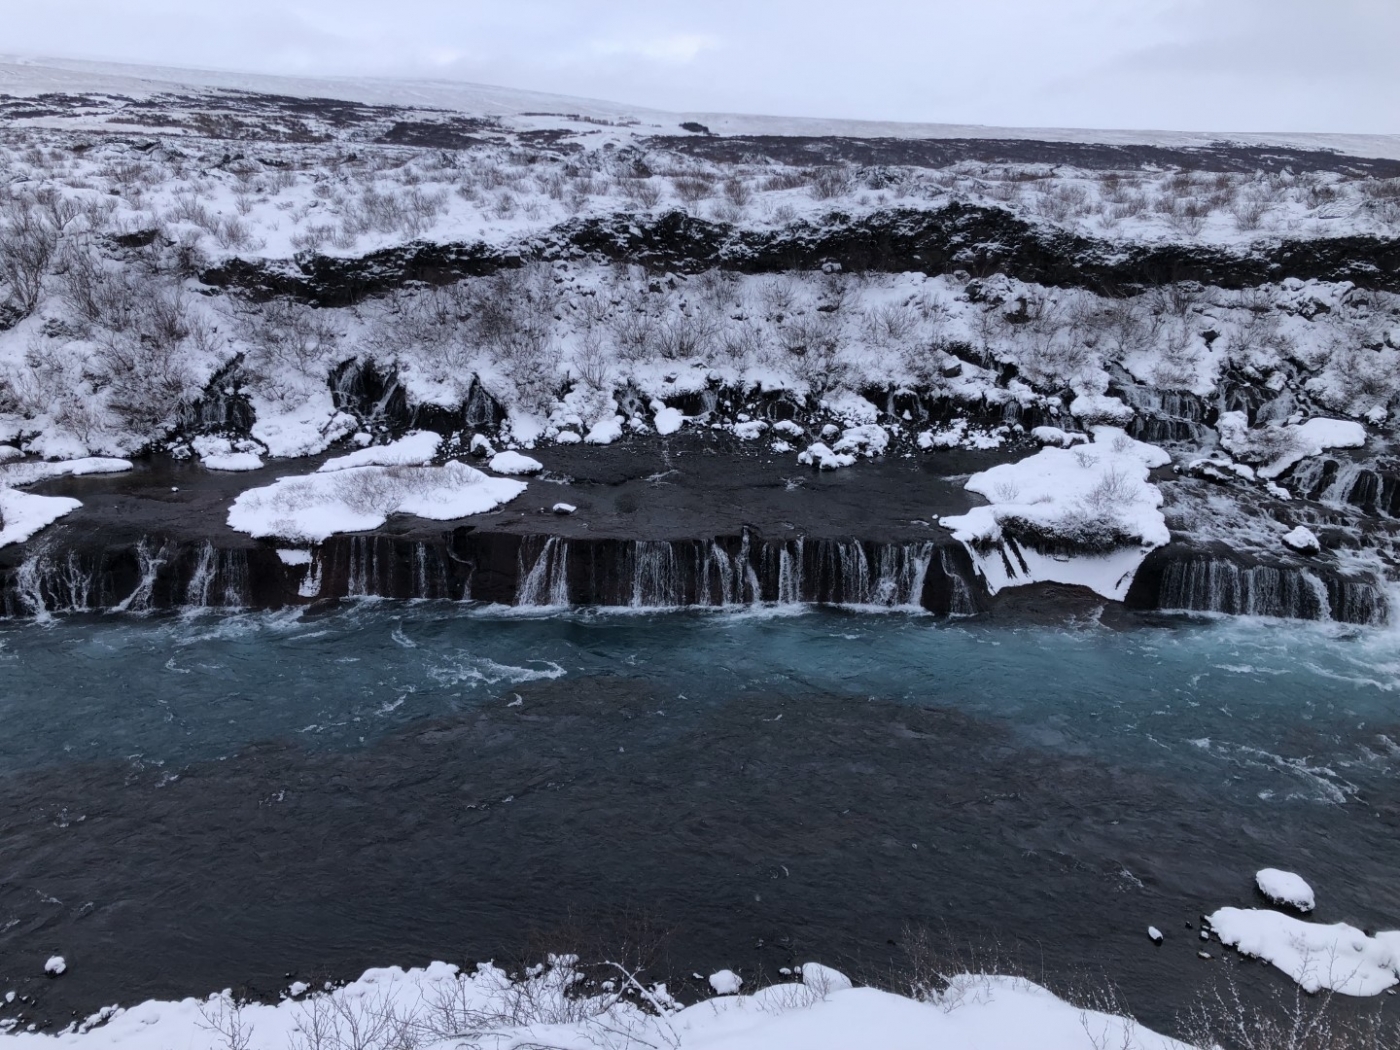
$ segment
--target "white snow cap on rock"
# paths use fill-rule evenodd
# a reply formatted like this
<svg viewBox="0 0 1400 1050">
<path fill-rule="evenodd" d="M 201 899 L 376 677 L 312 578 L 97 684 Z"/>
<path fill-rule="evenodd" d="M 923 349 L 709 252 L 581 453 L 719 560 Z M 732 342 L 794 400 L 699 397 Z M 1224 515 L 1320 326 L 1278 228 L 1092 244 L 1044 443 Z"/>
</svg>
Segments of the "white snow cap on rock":
<svg viewBox="0 0 1400 1050">
<path fill-rule="evenodd" d="M 1256 872 L 1256 884 L 1261 892 L 1273 902 L 1290 906 L 1304 912 L 1312 911 L 1315 906 L 1315 895 L 1310 885 L 1297 874 L 1273 868 L 1266 868 Z"/>
<path fill-rule="evenodd" d="M 1374 996 L 1400 983 L 1400 931 L 1380 932 L 1373 937 L 1346 923 L 1316 924 L 1277 911 L 1224 907 L 1207 918 L 1222 943 L 1277 966 L 1310 994 L 1326 988 L 1352 996 Z"/>
<path fill-rule="evenodd" d="M 816 962 L 807 962 L 800 969 L 803 984 L 823 997 L 852 988 L 854 983 L 844 973 Z"/>
<path fill-rule="evenodd" d="M 53 497 L 36 495 L 0 486 L 0 548 L 13 544 L 27 541 L 44 528 L 82 506 L 81 501 L 67 497 Z"/>
<path fill-rule="evenodd" d="M 837 453 L 825 444 L 820 442 L 815 442 L 808 449 L 798 455 L 799 465 L 814 466 L 821 470 L 832 470 L 853 465 L 856 461 L 855 456 L 847 453 Z"/>
<path fill-rule="evenodd" d="M 205 467 L 209 469 L 224 472 L 245 472 L 259 469 L 264 465 L 260 455 L 249 449 L 238 449 L 229 438 L 206 436 L 193 438 L 191 445 Z"/>
<path fill-rule="evenodd" d="M 257 538 L 275 538 L 304 543 L 320 543 L 335 533 L 368 531 L 381 527 L 391 514 L 401 513 L 444 522 L 490 511 L 522 494 L 527 486 L 523 481 L 491 477 L 458 461 L 450 461 L 442 466 L 361 466 L 281 479 L 270 485 L 245 491 L 233 502 L 228 515 L 229 527 Z"/>
<path fill-rule="evenodd" d="M 623 420 L 621 416 L 608 416 L 595 423 L 584 437 L 585 443 L 597 445 L 608 445 L 619 439 L 622 435 L 622 428 Z"/>
<path fill-rule="evenodd" d="M 1084 586 L 1108 598 L 1122 601 L 1146 553 L 1171 541 L 1161 509 L 1163 495 L 1149 480 L 1150 470 L 1171 462 L 1165 450 L 1134 440 L 1118 427 L 1094 426 L 1092 443 L 1071 448 L 1046 447 L 1026 459 L 996 466 L 973 475 L 964 486 L 991 501 L 962 515 L 943 517 L 939 523 L 964 544 L 992 594 L 1004 588 L 1038 582 L 1053 582 Z M 1066 557 L 1062 552 L 1043 553 L 1025 540 L 1030 532 L 1052 543 L 1084 548 L 1084 554 Z M 1017 537 L 1015 554 L 1009 558 L 1002 555 L 1007 528 Z"/>
<path fill-rule="evenodd" d="M 515 451 L 504 451 L 495 454 L 488 463 L 489 468 L 496 473 L 513 476 L 534 474 L 543 470 L 543 464 L 532 458 Z"/>
<path fill-rule="evenodd" d="M 1303 526 L 1299 525 L 1282 537 L 1282 543 L 1287 547 L 1300 553 L 1311 554 L 1319 553 L 1322 548 L 1321 542 L 1314 532 Z"/>
<path fill-rule="evenodd" d="M 51 976 L 58 976 L 66 972 L 67 966 L 64 957 L 57 955 L 53 955 L 46 962 L 44 968 L 45 973 Z"/>
<path fill-rule="evenodd" d="M 552 506 L 552 512 L 558 515 L 571 515 L 577 512 L 577 506 L 563 502 L 558 502 Z"/>
<path fill-rule="evenodd" d="M 668 436 L 680 430 L 687 418 L 679 409 L 669 407 L 659 401 L 653 401 L 649 406 L 654 414 L 653 424 L 658 435 Z"/>
<path fill-rule="evenodd" d="M 441 446 L 441 437 L 433 432 L 417 431 L 388 444 L 368 447 L 324 462 L 319 469 L 319 473 L 330 473 L 353 468 L 369 466 L 402 466 L 425 465 L 432 461 Z"/>
<path fill-rule="evenodd" d="M 712 974 L 708 979 L 708 983 L 717 995 L 733 995 L 738 993 L 743 983 L 741 978 L 731 970 L 724 969 Z"/>
</svg>

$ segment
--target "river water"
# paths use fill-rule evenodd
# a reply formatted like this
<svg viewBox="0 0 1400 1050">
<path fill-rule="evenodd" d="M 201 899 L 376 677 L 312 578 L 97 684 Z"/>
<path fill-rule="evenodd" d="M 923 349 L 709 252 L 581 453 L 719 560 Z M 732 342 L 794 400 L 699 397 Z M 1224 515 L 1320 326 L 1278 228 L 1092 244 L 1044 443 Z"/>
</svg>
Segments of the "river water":
<svg viewBox="0 0 1400 1050">
<path fill-rule="evenodd" d="M 37 997 L 25 1016 L 57 1023 L 105 1004 L 234 988 L 269 996 L 297 977 L 353 977 L 369 965 L 506 958 L 641 923 L 669 931 L 656 978 L 727 966 L 755 976 L 814 957 L 876 980 L 898 975 L 911 928 L 1002 949 L 1053 982 L 1106 970 L 1142 1018 L 1164 1027 L 1227 962 L 1197 958 L 1199 916 L 1224 904 L 1254 904 L 1252 872 L 1266 865 L 1300 871 L 1318 890 L 1320 920 L 1400 928 L 1397 827 L 1400 822 L 1400 635 L 1278 622 L 1161 620 L 1113 630 L 1091 619 L 1052 627 L 828 611 L 523 615 L 446 605 L 365 602 L 328 613 L 85 618 L 0 627 L 0 989 Z M 43 959 L 59 952 L 70 965 L 62 981 L 42 980 Z M 1256 965 L 1238 971 L 1262 989 L 1283 979 Z M 1149 923 L 1169 934 L 1161 949 L 1145 938 Z"/>
</svg>

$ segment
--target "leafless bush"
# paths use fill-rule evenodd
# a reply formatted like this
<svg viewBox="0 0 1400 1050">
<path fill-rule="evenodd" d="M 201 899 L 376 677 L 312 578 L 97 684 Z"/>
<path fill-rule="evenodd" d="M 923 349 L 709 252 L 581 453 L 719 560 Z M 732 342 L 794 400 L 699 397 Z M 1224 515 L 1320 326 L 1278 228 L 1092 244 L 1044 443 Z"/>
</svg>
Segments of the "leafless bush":
<svg viewBox="0 0 1400 1050">
<path fill-rule="evenodd" d="M 689 205 L 694 205 L 709 199 L 713 194 L 713 183 L 708 177 L 692 175 L 673 177 L 671 182 L 673 190 L 681 201 Z"/>
<path fill-rule="evenodd" d="M 622 181 L 623 193 L 630 202 L 642 208 L 649 209 L 654 207 L 660 202 L 662 194 L 660 184 L 650 179 L 630 179 Z"/>
<path fill-rule="evenodd" d="M 224 1050 L 248 1050 L 252 1040 L 253 1026 L 243 1017 L 241 1004 L 226 995 L 219 995 L 199 1004 L 199 1010 L 202 1020 L 199 1026 L 215 1035 Z"/>
<path fill-rule="evenodd" d="M 752 198 L 752 192 L 747 182 L 737 175 L 726 180 L 724 184 L 724 194 L 727 200 L 736 207 L 742 208 L 748 204 Z"/>
<path fill-rule="evenodd" d="M 419 1034 L 411 1017 L 401 1014 L 387 993 L 370 993 L 352 996 L 343 991 L 335 994 L 313 996 L 299 1006 L 296 1031 L 291 1040 L 292 1050 L 411 1050 L 419 1044 Z"/>
<path fill-rule="evenodd" d="M 59 232 L 31 201 L 22 199 L 10 201 L 0 222 L 0 278 L 8 290 L 8 302 L 22 314 L 28 315 L 38 308 L 43 296 L 45 281 L 59 243 Z"/>
<path fill-rule="evenodd" d="M 287 370 L 307 378 L 320 379 L 338 343 L 338 333 L 328 316 L 320 311 L 283 299 L 274 299 L 240 316 L 238 326 L 242 339 L 250 345 L 249 363 L 254 374 L 268 376 Z"/>
<path fill-rule="evenodd" d="M 1182 1037 L 1192 1045 L 1204 1047 L 1228 1046 L 1235 1050 L 1386 1050 L 1400 1044 L 1400 1026 L 1386 1018 L 1382 1009 L 1336 1013 L 1332 992 L 1310 997 L 1295 986 L 1291 995 L 1275 995 L 1269 1006 L 1245 1003 L 1233 973 L 1228 971 L 1223 986 L 1203 995 L 1184 1018 Z"/>
<path fill-rule="evenodd" d="M 847 168 L 839 166 L 827 166 L 816 169 L 811 180 L 811 193 L 814 198 L 820 200 L 829 200 L 843 195 L 850 191 L 853 178 L 851 173 Z"/>
</svg>

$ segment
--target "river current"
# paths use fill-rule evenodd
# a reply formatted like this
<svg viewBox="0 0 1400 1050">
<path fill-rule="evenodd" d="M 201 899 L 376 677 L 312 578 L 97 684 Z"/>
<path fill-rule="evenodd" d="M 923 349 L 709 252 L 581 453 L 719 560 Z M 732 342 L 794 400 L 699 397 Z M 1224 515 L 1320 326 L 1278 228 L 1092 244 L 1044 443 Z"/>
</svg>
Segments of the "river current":
<svg viewBox="0 0 1400 1050">
<path fill-rule="evenodd" d="M 960 943 L 999 944 L 1057 980 L 1100 968 L 1114 976 L 1138 1014 L 1165 1026 L 1225 961 L 1197 957 L 1199 916 L 1225 904 L 1253 905 L 1252 872 L 1267 865 L 1300 871 L 1319 891 L 1318 918 L 1389 930 L 1400 926 L 1396 826 L 1400 819 L 1400 635 L 1282 622 L 1161 620 L 1118 631 L 1092 621 L 1051 626 L 820 611 L 526 615 L 448 605 L 364 602 L 327 613 L 78 618 L 0 627 L 0 985 L 37 996 L 33 1018 L 57 1022 L 107 1003 L 233 987 L 273 996 L 289 975 L 351 977 L 369 965 L 499 957 L 637 916 L 670 932 L 666 957 L 689 970 L 725 964 L 755 974 L 816 957 L 875 979 L 898 972 L 910 929 L 925 927 Z M 57 952 L 70 962 L 63 982 L 42 981 L 42 960 Z M 1161 949 L 1145 938 L 1149 923 L 1169 933 Z"/>
</svg>

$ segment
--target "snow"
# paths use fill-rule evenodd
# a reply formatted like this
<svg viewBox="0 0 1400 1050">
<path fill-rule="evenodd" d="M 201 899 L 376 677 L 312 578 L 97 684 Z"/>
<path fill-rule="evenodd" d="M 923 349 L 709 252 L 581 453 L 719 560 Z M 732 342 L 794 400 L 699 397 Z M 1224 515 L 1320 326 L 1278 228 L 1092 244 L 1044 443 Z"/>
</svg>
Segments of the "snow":
<svg viewBox="0 0 1400 1050">
<path fill-rule="evenodd" d="M 1320 540 L 1313 531 L 1300 524 L 1282 537 L 1282 543 L 1287 547 L 1297 552 L 1307 554 L 1315 554 L 1320 552 L 1322 548 Z"/>
<path fill-rule="evenodd" d="M 237 1003 L 226 993 L 174 1002 L 149 1001 L 126 1009 L 107 1009 L 54 1035 L 19 1033 L 0 1037 L 0 1045 L 20 1050 L 119 1047 L 138 1050 L 177 1046 L 189 1050 L 219 1050 L 226 1045 L 225 1031 L 236 1021 L 247 1050 L 283 1050 L 303 1039 L 312 1019 L 369 1032 L 377 1018 L 392 1016 L 408 1024 L 422 1050 L 459 1046 L 468 1020 L 476 1043 L 500 1047 L 545 1045 L 563 1050 L 649 1050 L 660 1045 L 679 1050 L 919 1050 L 937 1047 L 955 1050 L 1089 1050 L 1105 1046 L 1132 1046 L 1137 1050 L 1189 1050 L 1183 1045 L 1118 1017 L 1070 1005 L 1029 981 L 1002 976 L 954 975 L 946 990 L 924 1002 L 875 989 L 855 987 L 839 972 L 810 964 L 803 967 L 803 983 L 781 982 L 747 996 L 733 992 L 686 1007 L 677 1006 L 664 985 L 645 987 L 620 975 L 612 987 L 566 1000 L 577 975 L 571 957 L 556 957 L 517 984 L 490 963 L 466 973 L 440 962 L 422 969 L 374 968 L 341 989 L 290 996 L 275 1004 Z M 643 1012 L 622 989 L 647 1000 L 655 1009 Z"/>
<path fill-rule="evenodd" d="M 1123 424 L 1131 421 L 1135 413 L 1121 399 L 1102 394 L 1082 394 L 1073 399 L 1068 409 L 1076 419 Z"/>
<path fill-rule="evenodd" d="M 493 478 L 460 462 L 451 461 L 441 466 L 357 466 L 280 479 L 269 486 L 247 490 L 235 499 L 228 514 L 229 527 L 257 538 L 276 538 L 296 542 L 321 542 L 336 533 L 369 531 L 381 527 L 391 514 L 407 514 L 431 520 L 454 520 L 493 510 L 525 492 L 526 483 L 510 479 Z"/>
<path fill-rule="evenodd" d="M 1376 996 L 1400 982 L 1400 931 L 1380 932 L 1373 937 L 1346 923 L 1315 924 L 1276 911 L 1223 907 L 1207 918 L 1222 942 L 1250 956 L 1264 959 L 1291 977 L 1309 994 L 1326 988 L 1351 996 Z"/>
<path fill-rule="evenodd" d="M 576 513 L 577 506 L 564 502 L 558 502 L 553 505 L 552 512 L 559 515 L 570 515 Z"/>
<path fill-rule="evenodd" d="M 237 445 L 229 438 L 210 436 L 198 436 L 191 441 L 191 446 L 207 469 L 225 472 L 245 472 L 259 469 L 264 465 L 262 459 L 253 449 L 250 443 L 244 442 Z"/>
<path fill-rule="evenodd" d="M 798 463 L 807 466 L 815 466 L 821 470 L 833 470 L 853 465 L 856 461 L 856 457 L 846 453 L 837 453 L 821 441 L 811 444 L 808 449 L 798 455 Z"/>
<path fill-rule="evenodd" d="M 890 442 L 890 434 L 884 427 L 872 424 L 845 429 L 839 441 L 832 447 L 835 453 L 853 453 L 872 458 L 884 454 Z"/>
<path fill-rule="evenodd" d="M 431 462 L 436 455 L 441 444 L 441 437 L 433 432 L 417 431 L 388 444 L 361 449 L 343 456 L 326 460 L 319 468 L 319 472 L 326 473 L 367 466 L 398 466 L 425 465 Z"/>
<path fill-rule="evenodd" d="M 289 409 L 274 403 L 262 403 L 255 397 L 252 402 L 257 417 L 250 431 L 251 437 L 265 447 L 269 455 L 275 458 L 291 458 L 319 454 L 339 440 L 353 433 L 358 425 L 354 417 L 335 409 L 328 393 L 318 392 L 304 402 Z"/>
<path fill-rule="evenodd" d="M 313 559 L 311 551 L 299 549 L 284 549 L 277 549 L 277 555 L 281 563 L 290 567 L 311 565 Z"/>
<path fill-rule="evenodd" d="M 1154 926 L 1149 926 L 1147 930 L 1147 934 L 1152 941 L 1157 944 L 1163 943 L 1164 937 L 1161 931 Z"/>
<path fill-rule="evenodd" d="M 129 472 L 134 468 L 131 460 L 103 457 L 84 457 L 61 461 L 47 461 L 27 460 L 20 462 L 11 461 L 0 466 L 0 486 L 20 487 L 51 479 L 68 476 L 86 476 Z"/>
<path fill-rule="evenodd" d="M 724 969 L 710 975 L 707 982 L 717 995 L 733 995 L 738 993 L 743 983 L 742 978 L 731 970 Z"/>
<path fill-rule="evenodd" d="M 0 487 L 0 548 L 27 541 L 44 528 L 82 506 L 81 502 L 72 498 L 35 495 L 8 488 Z"/>
<path fill-rule="evenodd" d="M 666 406 L 658 402 L 653 402 L 651 406 L 654 414 L 653 424 L 657 433 L 662 436 L 668 436 L 679 431 L 688 418 L 678 409 Z"/>
<path fill-rule="evenodd" d="M 1108 598 L 1122 601 L 1146 553 L 1171 541 L 1161 509 L 1162 494 L 1149 480 L 1150 469 L 1170 463 L 1170 456 L 1162 449 L 1132 439 L 1118 428 L 1101 425 L 1092 428 L 1092 442 L 1072 448 L 1046 447 L 1030 457 L 973 474 L 964 487 L 991 501 L 962 515 L 943 517 L 939 523 L 967 548 L 992 594 L 1007 587 L 1045 581 L 1084 586 Z M 1065 554 L 1060 548 L 1077 549 L 1083 553 Z M 1050 547 L 1053 554 L 1039 549 L 1037 543 Z"/>
<path fill-rule="evenodd" d="M 488 466 L 495 473 L 513 476 L 528 475 L 538 473 L 544 469 L 543 464 L 537 460 L 514 451 L 504 451 L 496 454 L 490 459 Z"/>
<path fill-rule="evenodd" d="M 1088 435 L 1078 432 L 1069 432 L 1059 428 L 1047 426 L 1039 426 L 1032 429 L 1031 436 L 1042 445 L 1052 445 L 1062 448 L 1068 448 L 1074 445 L 1088 441 Z"/>
<path fill-rule="evenodd" d="M 1339 448 L 1358 448 L 1364 446 L 1366 439 L 1365 425 L 1352 421 L 1323 418 L 1315 418 L 1299 424 L 1282 428 L 1294 444 L 1293 448 L 1259 470 L 1260 477 L 1275 478 L 1305 458 L 1319 455 L 1328 450 Z"/>
<path fill-rule="evenodd" d="M 584 439 L 588 444 L 599 445 L 608 445 L 619 439 L 622 435 L 623 418 L 619 416 L 610 416 L 599 420 L 589 430 Z"/>
<path fill-rule="evenodd" d="M 44 968 L 45 973 L 52 976 L 58 976 L 63 974 L 67 970 L 66 960 L 61 956 L 56 955 L 49 958 L 46 962 Z"/>
<path fill-rule="evenodd" d="M 1256 884 L 1261 892 L 1276 904 L 1284 904 L 1305 912 L 1312 911 L 1315 905 L 1315 895 L 1309 884 L 1297 874 L 1273 868 L 1266 868 L 1256 872 Z"/>
</svg>

